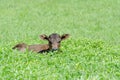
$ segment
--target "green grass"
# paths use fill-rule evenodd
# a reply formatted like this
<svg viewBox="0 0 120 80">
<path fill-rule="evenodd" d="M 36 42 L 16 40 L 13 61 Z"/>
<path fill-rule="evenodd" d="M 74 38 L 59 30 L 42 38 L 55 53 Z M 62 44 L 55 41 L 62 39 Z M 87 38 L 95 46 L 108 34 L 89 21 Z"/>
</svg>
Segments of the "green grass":
<svg viewBox="0 0 120 80">
<path fill-rule="evenodd" d="M 0 0 L 0 80 L 49 80 L 47 79 L 54 80 L 120 80 L 120 1 L 118 0 L 62 0 Z M 24 53 L 10 49 L 16 44 L 22 42 L 29 44 L 40 44 L 47 43 L 46 41 L 40 40 L 39 35 L 42 34 L 46 34 L 48 35 L 55 32 L 60 34 L 69 33 L 71 37 L 67 40 L 66 40 L 61 43 L 61 52 L 50 52 L 47 54 L 38 54 L 31 52 L 26 52 Z"/>
</svg>

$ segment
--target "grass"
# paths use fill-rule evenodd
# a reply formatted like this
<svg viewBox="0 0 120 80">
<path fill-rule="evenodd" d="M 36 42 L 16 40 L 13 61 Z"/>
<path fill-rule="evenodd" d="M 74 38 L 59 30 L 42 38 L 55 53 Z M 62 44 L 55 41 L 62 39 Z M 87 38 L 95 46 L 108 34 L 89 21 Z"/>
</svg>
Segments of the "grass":
<svg viewBox="0 0 120 80">
<path fill-rule="evenodd" d="M 35 0 L 37 1 L 31 0 L 0 0 L 0 80 L 49 80 L 47 79 L 56 80 L 120 80 L 120 40 L 120 27 L 119 29 L 120 23 L 120 0 L 99 0 L 101 1 L 95 0 Z M 62 52 L 51 52 L 47 54 L 38 54 L 31 52 L 27 52 L 23 53 L 18 51 L 15 51 L 11 49 L 15 44 L 22 42 L 29 44 L 42 44 L 47 42 L 39 39 L 39 34 L 46 34 L 48 35 L 54 32 L 61 34 L 68 33 L 71 35 L 69 39 L 62 42 L 61 47 Z"/>
</svg>

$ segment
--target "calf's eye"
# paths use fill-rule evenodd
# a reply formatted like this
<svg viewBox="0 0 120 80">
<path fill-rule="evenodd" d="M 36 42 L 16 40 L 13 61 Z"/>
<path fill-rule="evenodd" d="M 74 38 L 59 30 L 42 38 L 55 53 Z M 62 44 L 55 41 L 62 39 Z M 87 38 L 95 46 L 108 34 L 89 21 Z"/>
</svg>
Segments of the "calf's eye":
<svg viewBox="0 0 120 80">
<path fill-rule="evenodd" d="M 61 41 L 58 41 L 59 44 Z"/>
</svg>

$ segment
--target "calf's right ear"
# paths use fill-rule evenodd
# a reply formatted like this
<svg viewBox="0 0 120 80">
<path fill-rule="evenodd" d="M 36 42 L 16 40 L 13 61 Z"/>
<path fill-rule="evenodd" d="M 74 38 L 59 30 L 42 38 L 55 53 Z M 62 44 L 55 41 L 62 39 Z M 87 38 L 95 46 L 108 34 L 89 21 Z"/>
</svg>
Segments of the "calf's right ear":
<svg viewBox="0 0 120 80">
<path fill-rule="evenodd" d="M 48 40 L 48 35 L 47 37 L 44 33 L 43 35 L 40 35 L 40 38 L 43 40 Z"/>
<path fill-rule="evenodd" d="M 70 35 L 68 34 L 63 34 L 61 37 L 62 40 L 64 40 L 68 38 L 69 38 Z"/>
</svg>

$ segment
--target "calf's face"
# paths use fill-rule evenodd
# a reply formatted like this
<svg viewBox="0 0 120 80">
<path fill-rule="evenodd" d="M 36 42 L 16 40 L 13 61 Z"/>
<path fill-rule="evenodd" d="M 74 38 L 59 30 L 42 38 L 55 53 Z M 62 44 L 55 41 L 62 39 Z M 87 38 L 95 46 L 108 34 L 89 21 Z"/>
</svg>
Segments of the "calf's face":
<svg viewBox="0 0 120 80">
<path fill-rule="evenodd" d="M 40 35 L 40 37 L 41 39 L 46 40 L 49 42 L 49 48 L 53 51 L 58 50 L 60 46 L 60 42 L 63 40 L 68 38 L 69 36 L 69 34 L 63 34 L 62 36 L 58 35 L 60 34 L 54 33 L 48 36 L 44 35 L 46 34 Z"/>
</svg>

